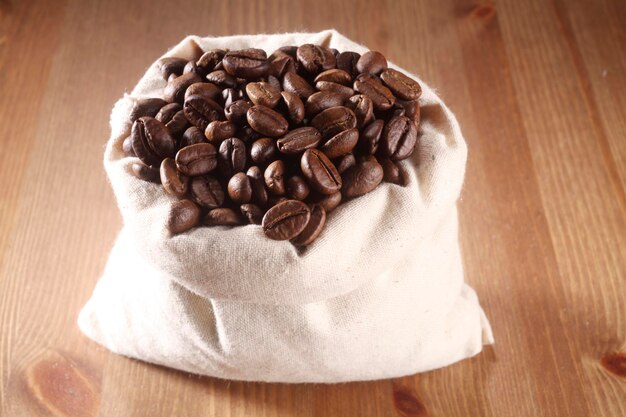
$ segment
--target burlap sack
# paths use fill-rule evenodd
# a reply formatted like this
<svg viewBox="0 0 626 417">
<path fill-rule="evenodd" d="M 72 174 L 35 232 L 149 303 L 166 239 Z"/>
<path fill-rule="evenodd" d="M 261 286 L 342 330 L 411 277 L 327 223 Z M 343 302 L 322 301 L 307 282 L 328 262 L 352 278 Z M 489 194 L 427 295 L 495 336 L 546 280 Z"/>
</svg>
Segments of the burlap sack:
<svg viewBox="0 0 626 417">
<path fill-rule="evenodd" d="M 408 183 L 405 187 L 384 183 L 371 193 L 340 206 L 330 214 L 323 234 L 301 254 L 291 243 L 267 240 L 260 226 L 198 228 L 171 238 L 166 235 L 167 212 L 174 198 L 163 192 L 160 186 L 138 180 L 130 174 L 130 166 L 136 159 L 122 156 L 122 141 L 130 132 L 129 112 L 136 98 L 160 97 L 165 83 L 153 63 L 132 92 L 116 103 L 111 116 L 112 133 L 105 152 L 105 166 L 123 216 L 124 226 L 116 242 L 103 275 L 79 317 L 78 324 L 86 335 L 116 353 L 198 374 L 240 380 L 326 383 L 396 377 L 444 366 L 479 353 L 483 344 L 493 342 L 490 327 L 473 290 L 464 283 L 457 233 L 458 226 L 456 204 L 462 187 L 467 149 L 454 116 L 423 81 L 421 139 L 412 158 L 402 163 Z M 204 49 L 257 47 L 270 53 L 281 45 L 312 43 L 363 53 L 366 49 L 332 30 L 320 32 L 211 38 L 187 37 L 164 56 L 191 57 L 193 41 Z"/>
</svg>

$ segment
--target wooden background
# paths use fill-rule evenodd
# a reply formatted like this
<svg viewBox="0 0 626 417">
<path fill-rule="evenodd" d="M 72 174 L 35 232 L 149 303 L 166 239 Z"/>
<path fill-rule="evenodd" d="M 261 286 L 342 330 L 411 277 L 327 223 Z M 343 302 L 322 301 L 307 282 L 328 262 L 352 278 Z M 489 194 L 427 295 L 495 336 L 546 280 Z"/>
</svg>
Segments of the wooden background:
<svg viewBox="0 0 626 417">
<path fill-rule="evenodd" d="M 5 416 L 493 416 L 626 416 L 626 6 L 623 0 L 511 0 L 492 3 L 461 0 L 352 2 L 348 1 L 212 1 L 44 0 L 38 1 L 0 0 L 0 415 Z M 101 164 L 110 109 L 119 96 L 134 85 L 150 62 L 187 34 L 225 34 L 327 29 L 331 27 L 388 56 L 392 61 L 419 75 L 438 91 L 459 119 L 470 148 L 467 178 L 460 205 L 463 250 L 468 282 L 476 289 L 495 331 L 496 345 L 473 359 L 433 372 L 395 380 L 327 386 L 253 384 L 202 378 L 115 356 L 84 337 L 76 326 L 77 314 L 100 275 L 121 222 Z"/>
</svg>

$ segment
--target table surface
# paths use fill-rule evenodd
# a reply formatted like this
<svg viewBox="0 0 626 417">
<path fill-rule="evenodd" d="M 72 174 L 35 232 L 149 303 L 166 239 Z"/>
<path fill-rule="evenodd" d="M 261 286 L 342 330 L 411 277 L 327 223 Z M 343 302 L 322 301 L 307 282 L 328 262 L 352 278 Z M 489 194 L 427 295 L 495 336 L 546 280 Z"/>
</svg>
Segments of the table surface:
<svg viewBox="0 0 626 417">
<path fill-rule="evenodd" d="M 626 416 L 626 6 L 621 0 L 540 0 L 481 2 L 461 0 L 356 2 L 320 0 L 315 2 L 279 1 L 177 2 L 108 0 L 0 1 L 0 416 L 431 416 Z M 138 80 L 149 63 L 188 33 L 217 35 L 333 28 L 388 56 L 391 61 L 417 74 L 436 89 L 457 116 L 469 145 L 468 170 L 460 206 L 461 238 L 467 281 L 475 288 L 492 323 L 497 343 L 476 357 L 437 371 L 391 380 L 329 386 L 241 383 L 194 376 L 114 355 L 82 336 L 75 321 L 101 273 L 121 221 L 102 167 L 103 146 L 108 136 L 108 116 L 113 103 Z"/>
</svg>

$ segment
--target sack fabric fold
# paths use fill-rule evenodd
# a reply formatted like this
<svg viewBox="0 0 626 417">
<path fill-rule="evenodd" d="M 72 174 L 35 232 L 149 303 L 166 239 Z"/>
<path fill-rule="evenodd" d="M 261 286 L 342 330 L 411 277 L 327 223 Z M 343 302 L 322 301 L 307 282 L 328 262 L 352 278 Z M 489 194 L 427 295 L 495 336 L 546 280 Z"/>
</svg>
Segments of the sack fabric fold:
<svg viewBox="0 0 626 417">
<path fill-rule="evenodd" d="M 122 142 L 131 130 L 130 112 L 137 98 L 160 97 L 165 83 L 154 63 L 132 91 L 115 104 L 111 117 L 111 136 L 106 147 L 104 164 L 125 223 L 111 252 L 105 271 L 78 319 L 79 327 L 87 336 L 116 353 L 197 374 L 237 380 L 280 382 L 317 382 L 330 383 L 395 377 L 442 367 L 479 353 L 483 345 L 494 342 L 490 327 L 473 290 L 464 283 L 458 239 L 457 203 L 464 177 L 467 148 L 454 115 L 428 86 L 411 74 L 422 85 L 420 138 L 414 155 L 401 163 L 407 186 L 384 183 L 369 194 L 343 204 L 329 214 L 325 230 L 311 246 L 300 252 L 291 243 L 268 240 L 259 226 L 228 227 L 203 227 L 169 238 L 166 228 L 169 209 L 175 198 L 166 194 L 159 185 L 142 181 L 132 176 L 130 167 L 137 159 L 123 155 Z M 195 44 L 206 50 L 216 48 L 262 48 L 269 54 L 280 46 L 312 43 L 362 53 L 368 50 L 331 29 L 317 33 L 207 37 L 188 36 L 163 56 L 192 57 Z"/>
</svg>

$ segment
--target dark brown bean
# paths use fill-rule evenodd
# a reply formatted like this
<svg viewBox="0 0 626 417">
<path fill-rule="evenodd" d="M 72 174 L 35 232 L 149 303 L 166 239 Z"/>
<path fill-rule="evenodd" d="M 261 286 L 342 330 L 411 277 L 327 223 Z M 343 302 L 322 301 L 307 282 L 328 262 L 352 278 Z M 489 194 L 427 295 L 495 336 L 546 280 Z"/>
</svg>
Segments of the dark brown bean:
<svg viewBox="0 0 626 417">
<path fill-rule="evenodd" d="M 142 180 L 159 184 L 161 182 L 160 179 L 159 170 L 155 168 L 145 165 L 141 163 L 133 163 L 131 166 L 131 171 L 134 176 Z"/>
<path fill-rule="evenodd" d="M 309 119 L 313 117 L 322 111 L 329 108 L 343 105 L 344 97 L 340 94 L 335 92 L 329 91 L 321 91 L 313 94 L 308 98 L 305 107 L 306 114 Z"/>
<path fill-rule="evenodd" d="M 421 95 L 422 91 L 420 85 L 415 80 L 396 70 L 390 68 L 383 71 L 380 77 L 383 82 L 392 92 L 397 98 L 404 100 L 417 100 Z"/>
<path fill-rule="evenodd" d="M 203 143 L 207 140 L 203 132 L 195 126 L 190 126 L 192 127 L 187 128 L 183 134 L 179 144 L 179 148 L 183 148 L 187 146 L 199 143 Z"/>
<path fill-rule="evenodd" d="M 240 215 L 234 210 L 230 208 L 225 208 L 223 207 L 210 210 L 207 214 L 204 219 L 204 224 L 208 226 L 236 226 L 242 224 L 242 220 Z"/>
<path fill-rule="evenodd" d="M 292 45 L 286 45 L 288 46 L 283 46 L 277 49 L 279 51 L 292 57 L 295 59 L 297 55 L 297 52 L 298 46 Z"/>
<path fill-rule="evenodd" d="M 294 93 L 286 91 L 282 91 L 281 94 L 284 103 L 287 110 L 287 114 L 292 124 L 298 124 L 302 122 L 304 118 L 305 114 L 305 109 L 304 104 L 298 95 Z"/>
<path fill-rule="evenodd" d="M 219 104 L 212 100 L 198 95 L 191 95 L 185 99 L 184 106 L 184 113 L 188 121 L 195 126 L 202 130 L 205 130 L 210 122 L 223 119 L 223 110 Z"/>
<path fill-rule="evenodd" d="M 186 194 L 188 188 L 189 178 L 185 175 L 178 171 L 175 161 L 171 158 L 165 158 L 162 162 L 160 168 L 160 177 L 162 185 L 166 192 L 180 198 Z"/>
<path fill-rule="evenodd" d="M 259 139 L 262 135 L 257 132 L 249 126 L 245 125 L 239 129 L 238 136 L 246 145 L 248 145 L 253 142 Z"/>
<path fill-rule="evenodd" d="M 285 165 L 282 160 L 276 160 L 269 165 L 266 169 L 264 173 L 264 178 L 267 188 L 272 194 L 277 195 L 285 195 L 285 181 L 284 183 Z"/>
<path fill-rule="evenodd" d="M 182 75 L 171 81 L 167 83 L 164 89 L 164 99 L 168 102 L 176 102 L 182 104 L 184 101 L 186 91 L 189 86 L 202 80 L 197 74 L 193 73 L 188 73 Z"/>
<path fill-rule="evenodd" d="M 192 84 L 186 89 L 184 98 L 186 99 L 192 95 L 198 95 L 203 97 L 217 102 L 221 100 L 222 96 L 222 89 L 214 84 L 207 82 L 199 82 Z"/>
<path fill-rule="evenodd" d="M 321 133 L 323 138 L 326 139 L 330 138 L 340 132 L 349 129 L 356 127 L 357 120 L 353 111 L 346 107 L 342 106 L 338 106 L 329 108 L 321 112 L 312 119 L 311 126 L 317 129 Z"/>
<path fill-rule="evenodd" d="M 168 225 L 167 223 L 168 230 L 171 235 L 182 233 L 189 230 L 198 225 L 200 218 L 200 209 L 192 200 L 184 199 L 175 202 L 172 204 L 168 218 Z"/>
<path fill-rule="evenodd" d="M 282 91 L 282 85 L 280 79 L 272 75 L 269 75 L 267 78 L 267 83 L 269 84 L 280 92 Z"/>
<path fill-rule="evenodd" d="M 188 61 L 185 66 L 183 70 L 183 74 L 189 73 L 192 72 L 198 74 L 198 76 L 202 77 L 201 71 L 199 72 L 195 61 Z"/>
<path fill-rule="evenodd" d="M 303 152 L 307 149 L 316 147 L 321 139 L 321 135 L 319 131 L 312 127 L 308 126 L 295 129 L 290 131 L 283 137 L 277 140 L 276 144 L 279 151 L 285 154 L 297 154 Z"/>
<path fill-rule="evenodd" d="M 351 153 L 342 157 L 336 165 L 337 169 L 340 174 L 342 174 L 348 169 L 356 164 L 356 160 L 353 154 Z"/>
<path fill-rule="evenodd" d="M 262 210 L 259 206 L 255 204 L 248 203 L 240 205 L 240 211 L 246 220 L 250 224 L 254 224 L 259 225 L 262 223 L 263 215 L 264 214 Z"/>
<path fill-rule="evenodd" d="M 390 159 L 394 161 L 398 161 L 408 158 L 414 151 L 417 140 L 417 129 L 415 123 L 406 117 L 400 116 L 392 119 L 386 124 L 382 134 L 381 147 L 382 153 Z"/>
<path fill-rule="evenodd" d="M 260 78 L 268 74 L 269 64 L 265 50 L 250 48 L 226 53 L 222 61 L 224 68 L 228 73 L 237 77 L 248 79 Z"/>
<path fill-rule="evenodd" d="M 272 137 L 276 137 L 283 136 L 287 131 L 288 127 L 288 123 L 284 117 L 279 113 L 267 107 L 256 105 L 250 108 L 247 113 L 247 121 L 250 127 L 262 135 Z"/>
<path fill-rule="evenodd" d="M 170 103 L 161 108 L 155 117 L 158 120 L 164 124 L 165 126 L 173 136 L 177 136 L 187 128 L 188 122 L 185 116 L 181 105 L 177 103 Z"/>
<path fill-rule="evenodd" d="M 227 121 L 211 121 L 207 126 L 205 130 L 204 134 L 206 138 L 210 143 L 217 144 L 224 140 L 235 136 L 237 129 L 235 125 L 231 122 Z"/>
<path fill-rule="evenodd" d="M 160 59 L 157 63 L 157 67 L 162 75 L 163 79 L 167 80 L 171 74 L 178 76 L 182 74 L 184 68 L 187 62 L 185 59 L 176 57 L 166 57 Z"/>
<path fill-rule="evenodd" d="M 357 120 L 357 126 L 359 129 L 368 124 L 374 120 L 374 108 L 372 100 L 368 96 L 361 94 L 350 97 L 346 102 L 345 106 L 351 109 L 355 113 Z"/>
<path fill-rule="evenodd" d="M 314 205 L 311 209 L 310 218 L 306 226 L 298 236 L 290 240 L 295 246 L 304 246 L 309 245 L 318 238 L 324 228 L 326 221 L 326 211 L 321 205 Z"/>
<path fill-rule="evenodd" d="M 331 69 L 321 73 L 314 78 L 315 83 L 321 81 L 332 82 L 347 86 L 352 86 L 353 77 L 347 72 L 343 70 L 339 69 Z"/>
<path fill-rule="evenodd" d="M 368 51 L 361 56 L 356 65 L 356 68 L 359 73 L 368 73 L 377 75 L 387 68 L 387 63 L 386 59 L 382 53 L 375 51 Z"/>
<path fill-rule="evenodd" d="M 340 190 L 342 185 L 341 177 L 332 162 L 326 156 L 323 152 L 317 149 L 307 149 L 304 153 L 301 159 L 301 169 L 310 186 L 322 194 L 331 194 Z"/>
<path fill-rule="evenodd" d="M 344 186 L 341 191 L 344 197 L 348 198 L 352 198 L 360 196 L 372 191 L 380 184 L 383 178 L 383 168 L 377 162 L 371 161 L 363 161 L 348 169 L 342 176 Z"/>
<path fill-rule="evenodd" d="M 334 210 L 342 201 L 342 195 L 340 191 L 329 195 L 319 194 L 316 195 L 311 199 L 313 204 L 321 205 L 325 210 L 327 214 Z"/>
<path fill-rule="evenodd" d="M 416 127 L 419 127 L 420 119 L 420 113 L 419 100 L 402 101 L 404 100 L 396 100 L 396 106 L 399 106 L 404 109 L 405 113 L 404 115 L 416 123 Z"/>
<path fill-rule="evenodd" d="M 131 122 L 135 121 L 141 117 L 154 117 L 163 106 L 168 103 L 162 99 L 158 98 L 147 98 L 145 99 L 140 99 L 135 102 L 132 109 L 130 113 L 130 118 Z"/>
<path fill-rule="evenodd" d="M 219 149 L 218 160 L 218 167 L 221 174 L 224 178 L 229 178 L 236 173 L 244 170 L 246 165 L 246 147 L 244 142 L 238 138 L 230 138 L 221 142 Z"/>
<path fill-rule="evenodd" d="M 277 154 L 277 149 L 276 144 L 274 140 L 269 138 L 262 138 L 253 142 L 250 148 L 250 156 L 253 163 L 263 166 L 271 162 L 276 158 Z"/>
<path fill-rule="evenodd" d="M 365 154 L 374 154 L 377 152 L 382 132 L 385 125 L 384 120 L 378 119 L 372 122 L 363 129 L 360 135 L 359 142 L 359 149 Z"/>
<path fill-rule="evenodd" d="M 401 185 L 403 184 L 403 180 L 401 171 L 398 165 L 389 159 L 385 158 L 380 161 L 380 163 L 383 169 L 383 179 L 387 182 L 396 184 Z"/>
<path fill-rule="evenodd" d="M 341 52 L 337 57 L 337 68 L 345 71 L 349 73 L 353 78 L 357 76 L 359 72 L 357 69 L 357 63 L 361 56 L 355 52 L 347 51 L 345 52 Z"/>
<path fill-rule="evenodd" d="M 280 89 L 273 86 L 266 82 L 253 82 L 246 85 L 246 92 L 251 101 L 256 105 L 262 105 L 271 108 L 275 108 L 281 98 Z"/>
<path fill-rule="evenodd" d="M 247 122 L 246 119 L 247 111 L 253 106 L 250 102 L 242 100 L 232 102 L 230 105 L 226 106 L 225 113 L 226 118 L 231 122 L 239 126 L 244 124 Z"/>
<path fill-rule="evenodd" d="M 233 102 L 241 100 L 245 98 L 243 90 L 236 88 L 227 88 L 222 91 L 222 97 L 225 107 L 230 106 Z"/>
<path fill-rule="evenodd" d="M 191 194 L 195 201 L 203 207 L 211 209 L 220 207 L 224 204 L 225 194 L 218 180 L 210 175 L 204 175 L 191 178 L 190 188 Z"/>
<path fill-rule="evenodd" d="M 237 87 L 237 78 L 223 70 L 215 70 L 205 76 L 207 81 L 223 88 L 233 88 Z"/>
<path fill-rule="evenodd" d="M 296 66 L 295 61 L 292 57 L 284 55 L 277 58 L 270 62 L 269 73 L 281 79 L 286 73 L 291 72 L 296 73 Z"/>
<path fill-rule="evenodd" d="M 354 82 L 354 89 L 358 92 L 366 95 L 371 99 L 376 110 L 386 110 L 391 108 L 395 102 L 395 97 L 390 90 L 381 83 L 375 76 L 368 74 L 360 74 Z"/>
<path fill-rule="evenodd" d="M 267 237 L 274 240 L 288 240 L 293 238 L 300 234 L 310 220 L 310 212 L 307 205 L 297 200 L 286 200 L 269 209 L 265 214 L 262 221 L 262 227 Z"/>
<path fill-rule="evenodd" d="M 135 154 L 147 165 L 158 167 L 164 158 L 172 156 L 175 152 L 176 144 L 173 138 L 165 126 L 157 120 L 151 117 L 141 117 L 133 123 L 131 131 L 131 140 Z"/>
<path fill-rule="evenodd" d="M 179 171 L 188 176 L 196 176 L 210 173 L 217 167 L 217 154 L 215 146 L 209 143 L 200 143 L 198 144 L 190 145 L 179 150 L 175 159 L 176 165 Z"/>
<path fill-rule="evenodd" d="M 172 81 L 178 77 L 179 76 L 173 73 L 171 73 L 167 79 L 167 81 L 168 83 Z"/>
<path fill-rule="evenodd" d="M 132 147 L 132 142 L 130 134 L 129 136 L 124 139 L 122 143 L 122 150 L 125 156 L 129 156 L 133 157 L 136 156 Z"/>
<path fill-rule="evenodd" d="M 306 199 L 310 193 L 310 189 L 308 185 L 304 179 L 300 176 L 294 175 L 287 180 L 286 187 L 286 192 L 289 197 L 293 199 L 302 201 Z"/>
<path fill-rule="evenodd" d="M 252 201 L 257 204 L 261 206 L 265 206 L 268 201 L 268 195 L 267 191 L 265 187 L 265 181 L 261 169 L 257 166 L 253 166 L 248 169 L 247 174 L 250 179 L 250 182 L 252 190 Z"/>
<path fill-rule="evenodd" d="M 303 78 L 294 72 L 289 72 L 284 75 L 283 82 L 283 90 L 297 94 L 302 100 L 306 100 L 311 95 L 315 93 L 315 89 Z"/>
<path fill-rule="evenodd" d="M 346 100 L 355 94 L 354 90 L 352 88 L 339 84 L 331 82 L 325 81 L 318 81 L 315 85 L 318 90 L 323 91 L 331 91 L 339 94 Z"/>
<path fill-rule="evenodd" d="M 197 61 L 197 68 L 205 74 L 211 73 L 214 70 L 216 65 L 222 60 L 226 52 L 225 50 L 219 49 L 213 49 L 204 53 Z"/>
<path fill-rule="evenodd" d="M 229 179 L 227 187 L 228 194 L 230 198 L 234 203 L 239 204 L 249 203 L 252 198 L 252 190 L 250 180 L 246 174 L 242 172 L 238 172 Z"/>
<path fill-rule="evenodd" d="M 358 141 L 359 137 L 358 129 L 354 128 L 342 131 L 331 138 L 320 148 L 328 158 L 336 158 L 350 153 L 355 147 Z"/>
<path fill-rule="evenodd" d="M 330 49 L 320 45 L 304 44 L 297 48 L 296 56 L 299 63 L 301 64 L 305 71 L 311 74 L 317 74 L 322 71 L 335 68 L 336 64 L 336 59 Z"/>
</svg>

